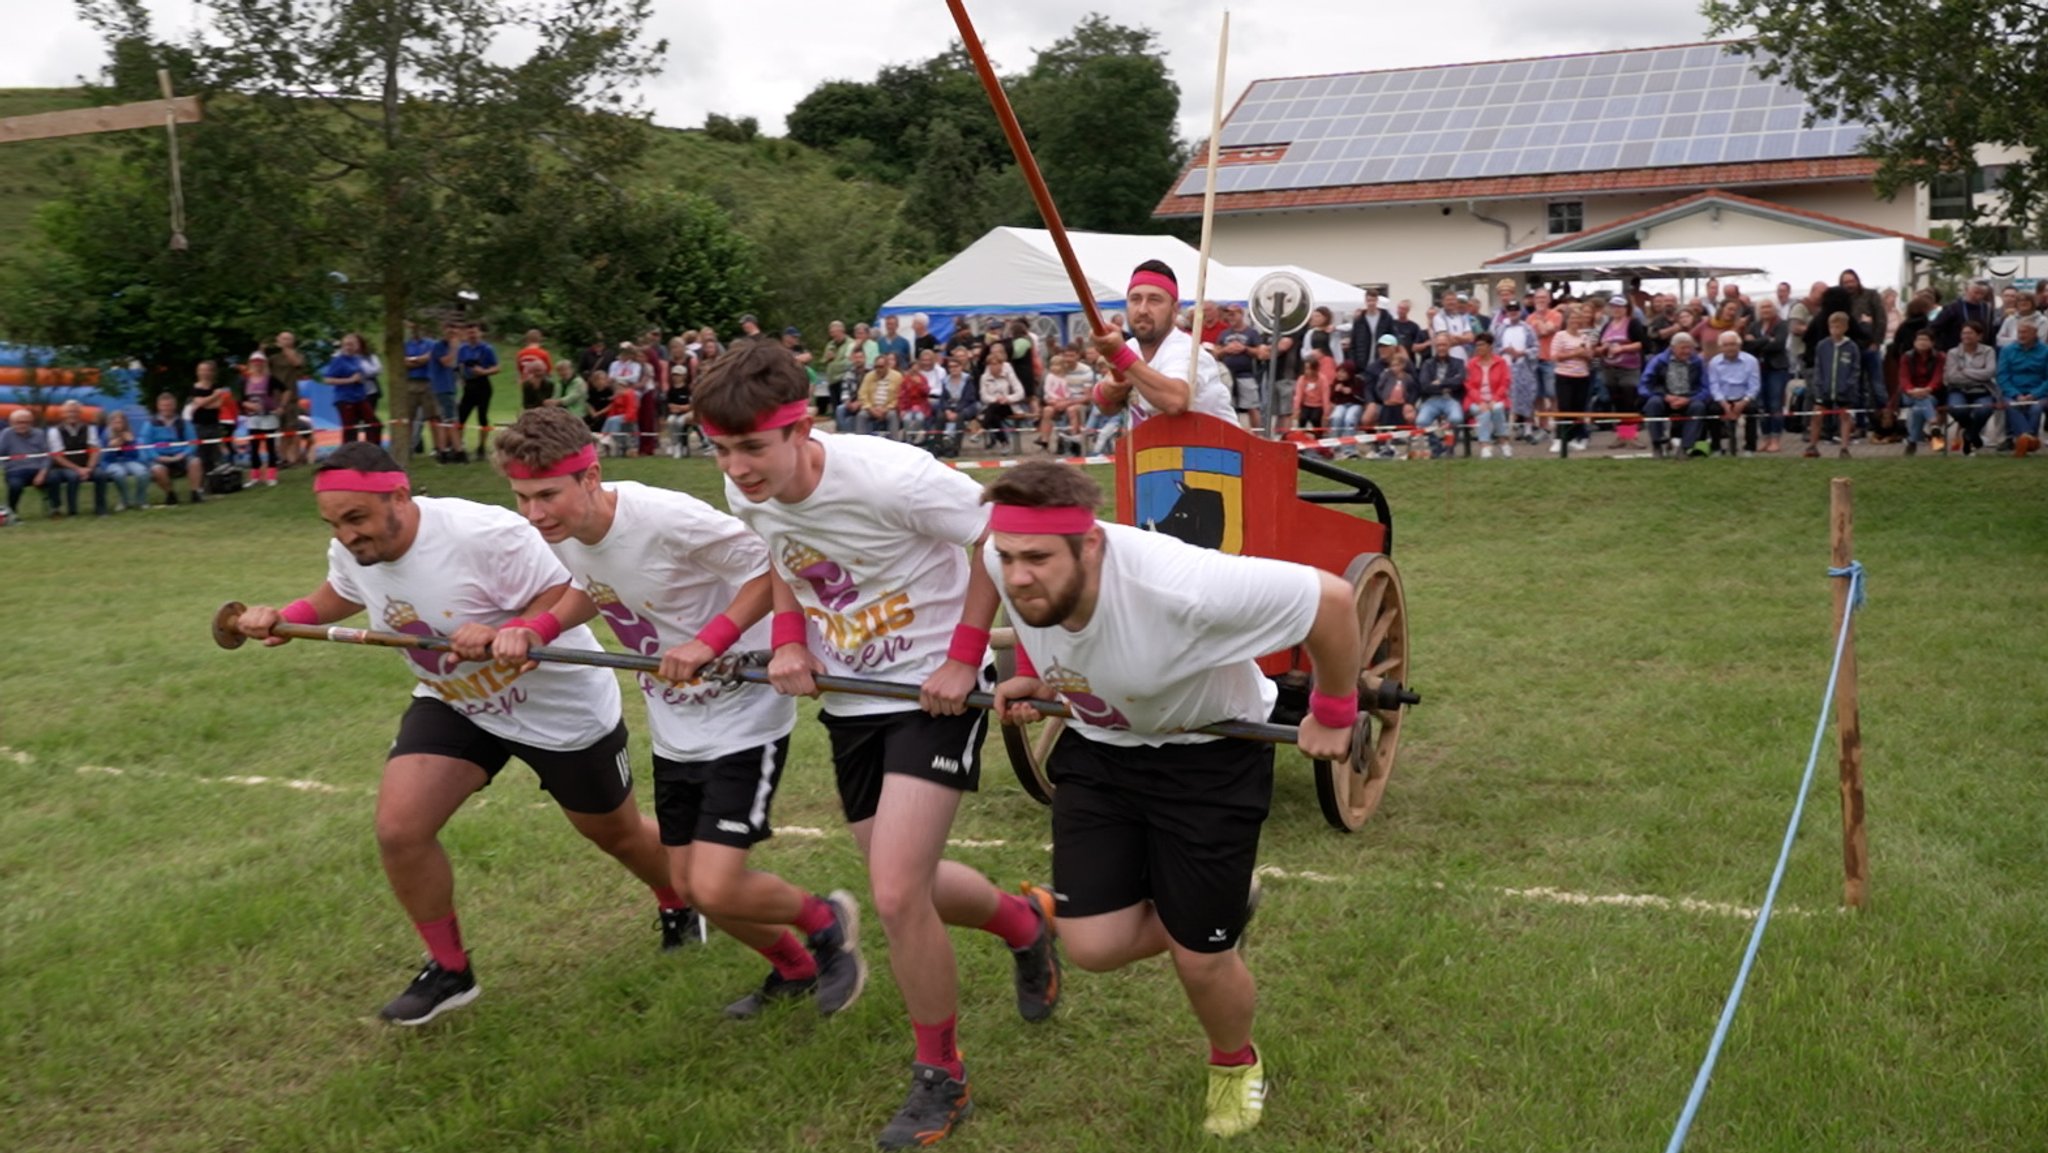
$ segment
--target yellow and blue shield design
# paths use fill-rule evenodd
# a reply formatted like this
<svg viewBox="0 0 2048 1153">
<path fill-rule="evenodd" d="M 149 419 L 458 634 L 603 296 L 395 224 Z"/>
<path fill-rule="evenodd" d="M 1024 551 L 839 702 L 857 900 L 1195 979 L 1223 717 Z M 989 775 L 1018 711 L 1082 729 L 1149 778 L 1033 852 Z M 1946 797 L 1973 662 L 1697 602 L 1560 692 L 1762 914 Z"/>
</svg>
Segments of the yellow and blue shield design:
<svg viewBox="0 0 2048 1153">
<path fill-rule="evenodd" d="M 1136 525 L 1151 531 L 1158 531 L 1199 546 L 1239 554 L 1244 546 L 1243 454 L 1235 450 L 1209 447 L 1157 447 L 1138 450 L 1135 463 Z"/>
</svg>

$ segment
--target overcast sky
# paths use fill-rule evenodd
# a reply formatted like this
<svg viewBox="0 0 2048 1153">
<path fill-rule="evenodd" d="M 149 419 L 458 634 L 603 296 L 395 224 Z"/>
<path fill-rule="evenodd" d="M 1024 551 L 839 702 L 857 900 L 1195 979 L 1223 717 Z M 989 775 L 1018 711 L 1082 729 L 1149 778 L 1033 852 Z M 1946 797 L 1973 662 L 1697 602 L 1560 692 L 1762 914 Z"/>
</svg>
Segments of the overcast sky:
<svg viewBox="0 0 2048 1153">
<path fill-rule="evenodd" d="M 956 34 L 943 0 L 658 0 L 649 36 L 670 41 L 666 69 L 648 83 L 642 96 L 656 123 L 677 127 L 700 126 L 707 112 L 756 117 L 768 132 L 780 134 L 787 111 L 822 80 L 867 79 L 883 64 L 922 60 L 943 51 Z M 1253 79 L 1687 42 L 1706 38 L 1696 0 L 1581 0 L 1568 21 L 1547 17 L 1540 6 L 1435 0 L 1353 6 L 1303 0 L 1235 0 L 1225 108 Z M 969 11 L 1001 72 L 1027 67 L 1035 49 L 1054 41 L 1091 10 L 1160 32 L 1182 95 L 1181 131 L 1190 139 L 1206 136 L 1223 4 L 1204 0 L 969 0 Z M 14 49 L 0 57 L 0 87 L 64 86 L 100 68 L 103 46 L 67 0 L 0 0 Z M 189 28 L 199 8 L 191 0 L 147 0 L 164 29 Z"/>
</svg>

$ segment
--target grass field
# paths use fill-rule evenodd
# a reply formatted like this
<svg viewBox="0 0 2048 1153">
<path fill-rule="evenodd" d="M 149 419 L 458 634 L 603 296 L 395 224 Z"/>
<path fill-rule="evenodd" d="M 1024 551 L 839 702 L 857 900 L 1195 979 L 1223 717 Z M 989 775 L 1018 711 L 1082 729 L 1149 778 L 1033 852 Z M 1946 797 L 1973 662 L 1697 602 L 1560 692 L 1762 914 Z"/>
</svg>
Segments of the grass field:
<svg viewBox="0 0 2048 1153">
<path fill-rule="evenodd" d="M 1396 510 L 1421 693 L 1384 807 L 1356 836 L 1323 825 L 1307 767 L 1286 753 L 1261 858 L 1275 870 L 1250 945 L 1273 1096 L 1248 1150 L 1642 1150 L 1662 1147 L 1703 1051 L 1751 923 L 1735 910 L 1760 901 L 1810 737 L 1828 662 L 1827 476 L 1852 475 L 1871 600 L 1859 626 L 1874 901 L 1862 915 L 1842 914 L 1832 760 L 1824 762 L 1779 910 L 1690 1146 L 1694 1151 L 2004 1151 L 2048 1149 L 2043 813 L 2043 573 L 2048 570 L 2047 476 L 2035 461 L 1516 462 L 1378 465 Z M 322 644 L 219 652 L 205 630 L 221 600 L 282 602 L 321 578 L 323 537 L 301 471 L 280 486 L 184 509 L 0 529 L 7 651 L 0 675 L 0 1150 L 760 1150 L 864 1148 L 901 1098 L 910 1042 L 900 1001 L 885 979 L 842 1019 L 796 1012 L 735 1026 L 717 1013 L 763 966 L 731 943 L 660 956 L 647 894 L 575 837 L 516 766 L 449 826 L 461 907 L 486 994 L 476 1005 L 419 1032 L 380 1027 L 373 1011 L 409 978 L 420 948 L 382 882 L 370 833 L 371 793 L 407 684 L 394 655 Z M 1170 975 L 1158 962 L 1112 976 L 1069 973 L 1067 1001 L 1051 1024 L 1026 1027 L 1009 1006 L 1008 961 L 985 935 L 962 932 L 963 1038 L 980 1108 L 950 1148 L 1021 1151 L 1198 1149 L 1202 1047 Z M 834 807 L 819 729 L 804 723 L 776 818 L 825 835 L 780 835 L 762 851 L 768 865 L 809 886 L 865 888 Z M 983 793 L 963 809 L 958 855 L 1004 883 L 1046 876 L 1046 815 L 1014 784 L 994 743 Z M 612 472 L 714 494 L 708 463 L 636 460 Z M 485 468 L 427 468 L 431 492 L 505 500 Z M 1586 906 L 1508 891 L 1666 897 L 1670 904 Z"/>
</svg>

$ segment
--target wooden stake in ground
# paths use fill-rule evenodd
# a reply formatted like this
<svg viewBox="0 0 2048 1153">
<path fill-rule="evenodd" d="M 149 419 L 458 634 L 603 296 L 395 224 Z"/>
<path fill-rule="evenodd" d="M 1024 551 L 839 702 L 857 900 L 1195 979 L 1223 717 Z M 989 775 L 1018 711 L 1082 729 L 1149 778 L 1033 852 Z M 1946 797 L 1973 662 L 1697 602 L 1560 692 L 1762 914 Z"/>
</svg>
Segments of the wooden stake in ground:
<svg viewBox="0 0 2048 1153">
<path fill-rule="evenodd" d="M 1848 611 L 1855 578 L 1847 575 L 1835 577 L 1834 610 L 1842 652 L 1835 706 L 1840 753 L 1839 768 L 1843 825 L 1844 903 L 1851 908 L 1863 908 L 1867 902 L 1868 868 L 1857 673 L 1853 614 Z M 1835 570 L 1846 571 L 1854 559 L 1852 484 L 1848 478 L 1836 477 L 1831 482 L 1831 564 Z M 1847 639 L 1841 639 L 1841 630 L 1848 630 Z"/>
</svg>

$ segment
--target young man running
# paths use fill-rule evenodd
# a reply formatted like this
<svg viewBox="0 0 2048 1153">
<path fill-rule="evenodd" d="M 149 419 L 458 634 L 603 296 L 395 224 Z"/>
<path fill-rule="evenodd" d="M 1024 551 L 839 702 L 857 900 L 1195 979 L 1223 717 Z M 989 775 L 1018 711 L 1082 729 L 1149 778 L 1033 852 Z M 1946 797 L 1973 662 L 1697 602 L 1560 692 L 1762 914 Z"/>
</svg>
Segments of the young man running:
<svg viewBox="0 0 2048 1153">
<path fill-rule="evenodd" d="M 1137 266 L 1127 290 L 1126 315 L 1137 346 L 1127 343 L 1121 330 L 1099 333 L 1094 336 L 1095 349 L 1111 364 L 1114 375 L 1098 383 L 1093 394 L 1097 407 L 1107 415 L 1129 408 L 1131 427 L 1154 415 L 1175 415 L 1192 410 L 1236 424 L 1238 417 L 1227 375 L 1206 349 L 1200 353 L 1193 385 L 1185 379 L 1193 350 L 1192 337 L 1175 324 L 1180 300 L 1175 272 L 1163 261 L 1153 260 Z"/>
<path fill-rule="evenodd" d="M 867 695 L 825 693 L 821 717 L 829 733 L 844 816 L 869 866 L 873 897 L 888 940 L 892 970 L 914 1026 L 916 1052 L 910 1097 L 877 1138 L 885 1150 L 929 1145 L 944 1138 L 972 1107 L 956 1041 L 957 972 L 945 925 L 979 927 L 1001 938 L 1013 952 L 1018 1010 L 1031 1022 L 1050 1016 L 1060 992 L 1049 895 L 1027 886 L 1027 897 L 1001 893 L 983 875 L 941 856 L 962 793 L 977 788 L 986 716 L 964 702 L 980 682 L 997 594 L 986 574 L 970 564 L 967 549 L 983 538 L 986 516 L 975 484 L 916 447 L 875 437 L 813 435 L 807 375 L 788 352 L 771 341 L 739 342 L 710 366 L 695 398 L 700 427 L 713 441 L 734 513 L 765 540 L 775 570 L 772 681 L 785 694 L 814 695 L 816 673 L 922 685 L 921 706 Z"/>
<path fill-rule="evenodd" d="M 738 520 L 688 495 L 631 482 L 603 483 L 591 433 L 584 423 L 560 408 L 536 408 L 499 431 L 492 450 L 525 516 L 571 573 L 572 588 L 550 611 L 498 630 L 493 650 L 503 665 L 524 666 L 530 645 L 552 643 L 561 632 L 603 616 L 625 648 L 647 657 L 667 652 L 662 678 L 639 673 L 654 749 L 655 806 L 672 887 L 722 930 L 763 955 L 773 966 L 760 988 L 725 1009 L 732 1018 L 754 1017 L 771 1002 L 815 994 L 820 1012 L 829 1016 L 853 1004 L 863 989 L 866 968 L 857 950 L 858 906 L 849 893 L 820 899 L 773 874 L 748 869 L 750 848 L 771 836 L 769 810 L 785 764 L 796 716 L 794 701 L 766 686 L 725 684 L 698 678 L 704 666 L 736 644 L 765 649 L 772 580 L 766 546 Z M 808 948 L 788 927 L 808 934 Z"/>
<path fill-rule="evenodd" d="M 325 625 L 367 611 L 376 625 L 417 636 L 446 636 L 456 652 L 400 651 L 417 683 L 385 763 L 377 800 L 376 833 L 387 880 L 429 949 L 430 959 L 402 994 L 382 1009 L 384 1020 L 416 1026 L 474 1000 L 480 991 L 455 915 L 453 869 L 437 833 L 467 798 L 489 784 L 512 756 L 529 765 L 577 831 L 618 860 L 653 890 L 661 907 L 673 914 L 685 904 L 671 889 L 657 828 L 634 807 L 617 678 L 605 669 L 556 664 L 525 670 L 486 663 L 497 628 L 545 614 L 570 588 L 570 574 L 519 517 L 508 510 L 452 498 L 412 498 L 407 476 L 381 446 L 356 441 L 334 450 L 316 470 L 314 487 L 319 514 L 332 528 L 328 578 L 313 593 L 283 608 L 252 606 L 239 619 L 240 632 L 279 645 L 271 630 L 278 622 Z M 559 637 L 564 647 L 598 649 L 592 632 L 580 625 Z"/>
<path fill-rule="evenodd" d="M 1024 701 L 1062 699 L 1075 716 L 1048 756 L 1053 780 L 1053 869 L 1062 938 L 1075 965 L 1104 972 L 1167 952 L 1210 1045 L 1206 1131 L 1217 1136 L 1239 1135 L 1260 1123 L 1266 1073 L 1251 1039 L 1256 990 L 1236 944 L 1247 921 L 1259 835 L 1272 795 L 1273 745 L 1191 732 L 1216 721 L 1265 721 L 1278 692 L 1255 664 L 1259 656 L 1305 643 L 1313 663 L 1315 688 L 1297 740 L 1304 755 L 1337 761 L 1347 753 L 1356 716 L 1360 653 L 1352 590 L 1342 579 L 1306 566 L 1200 548 L 1160 534 L 1094 520 L 1101 493 L 1085 472 L 1043 460 L 1020 466 L 989 486 L 990 536 L 982 557 L 1017 628 L 1019 674 L 996 689 L 999 706 L 1020 722 L 1036 715 Z"/>
</svg>

